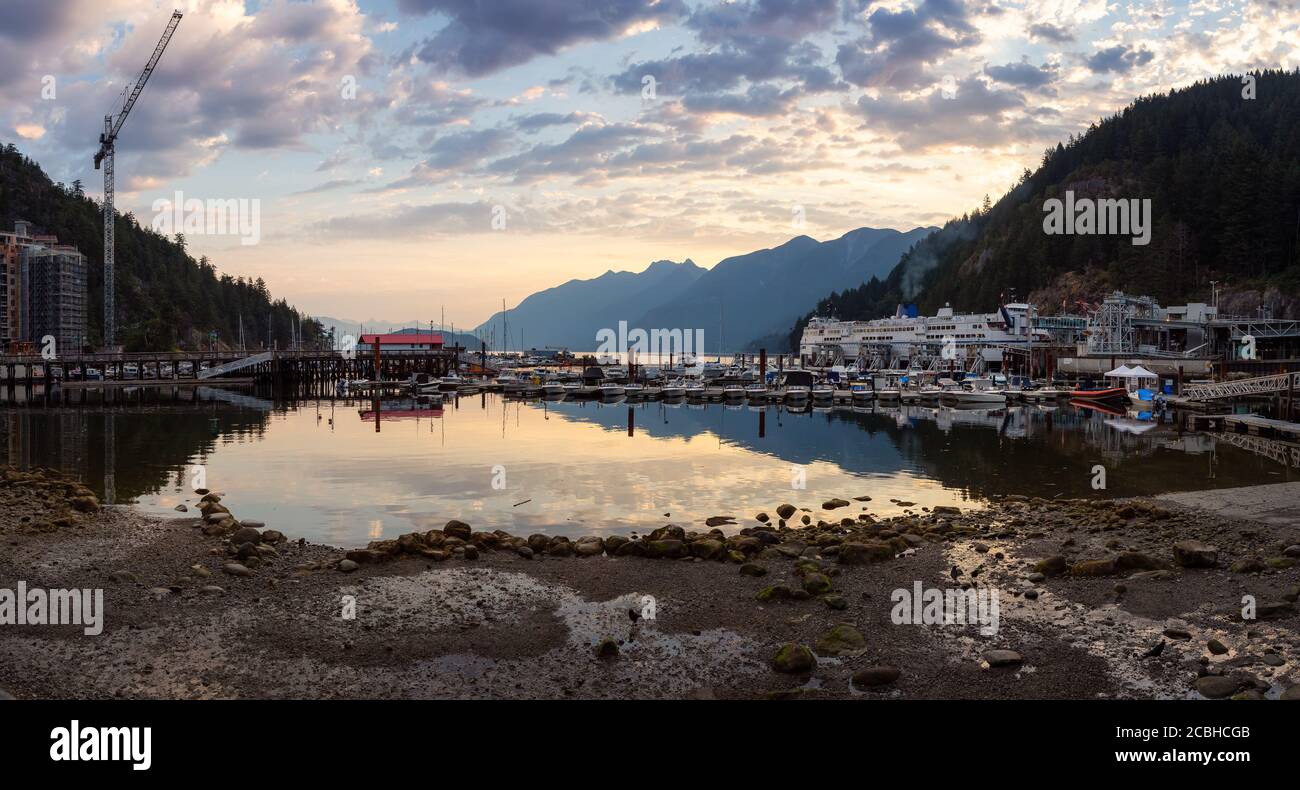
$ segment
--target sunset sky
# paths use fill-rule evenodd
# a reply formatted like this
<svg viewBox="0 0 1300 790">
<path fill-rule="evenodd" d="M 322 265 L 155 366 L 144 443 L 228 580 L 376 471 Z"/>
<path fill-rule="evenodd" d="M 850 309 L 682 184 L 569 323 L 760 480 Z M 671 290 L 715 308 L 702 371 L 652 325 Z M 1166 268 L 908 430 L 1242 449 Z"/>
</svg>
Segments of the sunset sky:
<svg viewBox="0 0 1300 790">
<path fill-rule="evenodd" d="M 160 197 L 260 199 L 261 242 L 243 246 L 235 236 L 189 236 L 191 252 L 207 254 L 222 272 L 264 277 L 272 291 L 312 313 L 356 319 L 436 319 L 444 304 L 448 321 L 467 328 L 535 290 L 612 269 L 641 270 L 653 260 L 691 258 L 703 266 L 804 233 L 823 240 L 864 225 L 905 228 L 942 222 L 1000 194 L 1050 146 L 1143 95 L 1254 67 L 1300 67 L 1300 4 L 1292 0 L 1177 2 L 870 0 L 320 0 L 313 2 L 218 0 L 5 0 L 0 29 L 0 142 L 13 142 L 58 181 L 80 180 L 98 198 L 103 176 L 91 164 L 103 118 L 145 63 L 175 6 L 186 15 L 118 142 L 118 207 L 148 225 Z"/>
</svg>

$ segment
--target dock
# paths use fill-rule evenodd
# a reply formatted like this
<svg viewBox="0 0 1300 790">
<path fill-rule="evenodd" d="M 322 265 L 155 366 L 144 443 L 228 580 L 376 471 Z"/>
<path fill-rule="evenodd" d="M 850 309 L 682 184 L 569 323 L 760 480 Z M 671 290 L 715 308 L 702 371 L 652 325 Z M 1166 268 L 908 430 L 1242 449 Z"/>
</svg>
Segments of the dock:
<svg viewBox="0 0 1300 790">
<path fill-rule="evenodd" d="M 1205 414 L 1192 417 L 1194 427 L 1199 430 L 1218 431 L 1289 440 L 1300 440 L 1300 423 L 1291 422 L 1263 417 L 1251 414 Z"/>
</svg>

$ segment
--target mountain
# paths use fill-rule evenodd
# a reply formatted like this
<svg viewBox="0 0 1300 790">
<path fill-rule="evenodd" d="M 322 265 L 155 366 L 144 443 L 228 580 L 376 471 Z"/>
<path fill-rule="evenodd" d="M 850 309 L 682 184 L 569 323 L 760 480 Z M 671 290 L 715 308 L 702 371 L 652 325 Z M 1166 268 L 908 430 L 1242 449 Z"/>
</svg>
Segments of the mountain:
<svg viewBox="0 0 1300 790">
<path fill-rule="evenodd" d="M 715 350 L 720 339 L 727 351 L 749 347 L 761 337 L 786 331 L 791 323 L 830 289 L 850 287 L 889 272 L 905 251 L 935 228 L 918 228 L 904 232 L 891 229 L 860 228 L 831 241 L 819 242 L 807 236 L 798 236 L 777 247 L 728 258 L 707 271 L 688 260 L 684 262 L 657 261 L 640 273 L 610 271 L 591 280 L 573 280 L 527 297 L 508 314 L 512 349 L 519 347 L 520 331 L 527 346 L 558 345 L 573 350 L 595 350 L 597 331 L 607 328 L 617 331 L 620 320 L 631 328 L 704 331 L 706 349 Z M 504 338 L 500 312 L 475 330 L 491 338 Z"/>
<path fill-rule="evenodd" d="M 602 328 L 617 329 L 619 321 L 631 321 L 649 309 L 677 298 L 706 272 L 689 259 L 680 263 L 664 260 L 654 262 L 641 272 L 608 271 L 598 277 L 585 280 L 576 279 L 530 295 L 504 316 L 499 311 L 474 330 L 474 334 L 487 339 L 491 348 L 519 350 L 521 343 L 529 347 L 558 346 L 577 351 L 595 350 L 597 331 Z M 505 331 L 507 323 L 509 331 L 508 344 Z"/>
<path fill-rule="evenodd" d="M 301 326 L 302 339 L 310 345 L 321 337 L 319 325 L 281 299 L 274 301 L 261 277 L 251 280 L 219 274 L 205 256 L 195 260 L 186 250 L 183 235 L 169 238 L 141 225 L 131 213 L 115 217 L 115 247 L 118 342 L 131 352 L 207 348 L 210 332 L 217 332 L 220 345 L 238 342 L 241 321 L 246 344 L 251 348 L 272 339 L 283 349 L 290 344 L 295 327 Z M 57 236 L 61 243 L 75 245 L 88 261 L 88 329 L 91 345 L 101 348 L 103 324 L 103 231 L 100 206 L 84 195 L 79 181 L 69 185 L 53 183 L 36 162 L 22 155 L 13 143 L 0 147 L 0 227 L 11 230 L 15 220 L 29 220 L 40 233 Z"/>
<path fill-rule="evenodd" d="M 829 290 L 854 286 L 889 271 L 912 245 L 936 229 L 918 228 L 903 232 L 891 229 L 859 228 L 831 241 L 819 242 L 807 236 L 798 236 L 779 246 L 725 259 L 702 276 L 680 297 L 644 312 L 635 325 L 645 328 L 704 328 L 706 350 L 716 350 L 720 340 L 725 352 L 749 347 L 760 338 L 785 329 Z"/>
<path fill-rule="evenodd" d="M 357 321 L 350 319 L 343 319 L 326 316 L 317 316 L 313 319 L 321 324 L 323 332 L 327 335 L 332 330 L 337 339 L 347 335 L 359 338 L 362 333 L 386 333 L 404 331 L 415 331 L 426 332 L 430 331 L 429 321 L 414 320 L 397 322 L 372 318 L 365 321 Z M 446 329 L 438 329 L 435 324 L 435 330 L 442 334 L 446 347 L 458 344 L 467 349 L 476 350 L 480 347 L 479 338 L 472 334 L 463 332 L 456 332 Z"/>
<path fill-rule="evenodd" d="M 1262 304 L 1279 316 L 1300 314 L 1300 70 L 1252 72 L 1249 79 L 1225 75 L 1165 94 L 1142 97 L 1123 110 L 1046 151 L 1036 171 L 1025 170 L 1017 184 L 1000 199 L 951 222 L 912 249 L 889 274 L 851 290 L 826 296 L 811 313 L 863 320 L 892 314 L 900 302 L 915 302 L 926 314 L 948 302 L 958 310 L 987 311 L 1013 292 L 1034 302 L 1042 313 L 1077 312 L 1115 289 L 1148 295 L 1165 304 L 1210 300 L 1212 281 L 1219 283 L 1221 309 L 1252 314 Z M 1044 232 L 1049 199 L 1063 200 L 1067 191 L 1076 198 L 1150 200 L 1149 244 L 1132 244 L 1132 235 L 1063 235 Z M 797 340 L 807 316 L 788 335 Z"/>
</svg>

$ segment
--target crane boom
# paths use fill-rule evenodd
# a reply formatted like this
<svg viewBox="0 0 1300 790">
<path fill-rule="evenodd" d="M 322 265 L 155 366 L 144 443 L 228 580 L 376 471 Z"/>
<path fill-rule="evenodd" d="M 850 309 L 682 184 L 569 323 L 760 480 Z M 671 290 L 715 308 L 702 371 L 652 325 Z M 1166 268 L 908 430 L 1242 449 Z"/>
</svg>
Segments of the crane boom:
<svg viewBox="0 0 1300 790">
<path fill-rule="evenodd" d="M 104 130 L 99 139 L 100 147 L 94 156 L 94 167 L 99 170 L 103 164 L 104 176 L 104 197 L 102 206 L 104 227 L 104 345 L 109 350 L 113 350 L 115 337 L 115 314 L 114 227 L 115 216 L 114 199 L 114 174 L 115 142 L 120 131 L 161 57 L 182 17 L 182 13 L 178 9 L 171 16 L 164 32 L 147 63 L 133 86 L 115 120 L 112 115 L 105 115 Z"/>
</svg>

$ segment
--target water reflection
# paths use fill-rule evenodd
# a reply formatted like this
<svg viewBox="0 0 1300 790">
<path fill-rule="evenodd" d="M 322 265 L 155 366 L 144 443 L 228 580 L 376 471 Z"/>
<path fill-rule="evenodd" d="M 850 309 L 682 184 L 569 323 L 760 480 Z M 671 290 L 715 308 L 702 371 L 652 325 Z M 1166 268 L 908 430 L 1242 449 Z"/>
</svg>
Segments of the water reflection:
<svg viewBox="0 0 1300 790">
<path fill-rule="evenodd" d="M 991 495 L 1019 493 L 1047 496 L 1124 496 L 1295 479 L 1300 453 L 1295 446 L 1255 437 L 1205 435 L 1182 430 L 1179 423 L 1061 405 L 962 410 L 921 406 L 815 407 L 793 412 L 776 406 L 547 400 L 516 401 L 485 393 L 456 398 L 373 398 L 278 401 L 252 391 L 199 388 L 184 401 L 130 398 L 80 406 L 0 409 L 0 435 L 10 464 L 50 466 L 79 475 L 107 499 L 162 513 L 195 499 L 186 487 L 189 467 L 203 465 L 209 489 L 224 491 L 237 514 L 266 521 L 291 534 L 345 545 L 441 525 L 454 516 L 485 528 L 570 534 L 651 529 L 667 520 L 695 524 L 712 515 L 750 516 L 786 500 L 815 509 L 826 499 L 870 494 L 869 512 L 884 516 L 903 510 L 903 503 L 971 505 Z M 1107 467 L 1107 490 L 1093 491 L 1091 469 L 1098 463 Z"/>
</svg>

